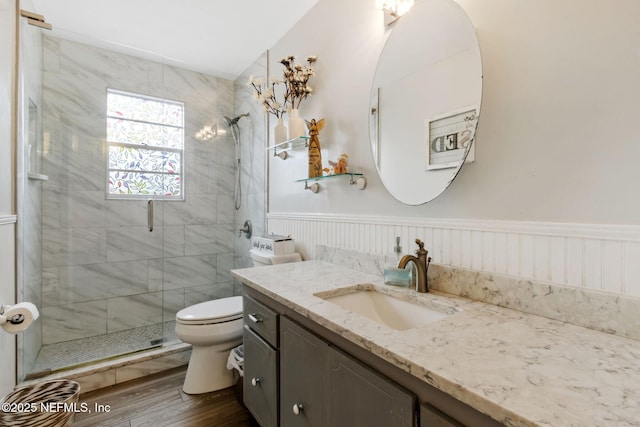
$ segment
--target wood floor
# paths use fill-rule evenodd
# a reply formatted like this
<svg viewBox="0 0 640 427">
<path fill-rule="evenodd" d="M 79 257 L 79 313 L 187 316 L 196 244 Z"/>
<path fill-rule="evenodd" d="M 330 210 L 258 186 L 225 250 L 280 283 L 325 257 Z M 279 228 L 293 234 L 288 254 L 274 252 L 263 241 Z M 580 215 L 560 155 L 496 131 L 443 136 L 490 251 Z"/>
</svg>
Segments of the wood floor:
<svg viewBox="0 0 640 427">
<path fill-rule="evenodd" d="M 235 387 L 215 392 L 198 395 L 187 395 L 181 390 L 187 367 L 180 367 L 172 370 L 87 393 L 80 396 L 79 405 L 86 403 L 92 413 L 76 413 L 73 427 L 95 426 L 128 427 L 154 426 L 189 427 L 210 426 L 259 427 L 245 408 L 237 401 Z M 95 412 L 96 404 L 110 407 L 109 412 Z"/>
</svg>

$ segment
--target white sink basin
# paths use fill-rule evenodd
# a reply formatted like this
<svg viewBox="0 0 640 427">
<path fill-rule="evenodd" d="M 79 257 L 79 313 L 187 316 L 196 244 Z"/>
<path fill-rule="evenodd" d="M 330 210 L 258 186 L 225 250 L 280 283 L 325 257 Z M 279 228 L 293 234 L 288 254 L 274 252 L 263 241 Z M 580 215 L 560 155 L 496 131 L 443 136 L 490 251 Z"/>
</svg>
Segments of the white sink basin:
<svg viewBox="0 0 640 427">
<path fill-rule="evenodd" d="M 454 308 L 448 309 L 443 306 L 443 310 L 427 307 L 420 304 L 405 300 L 370 289 L 371 290 L 358 290 L 344 294 L 324 297 L 320 294 L 318 296 L 332 303 L 366 317 L 376 322 L 397 330 L 405 330 L 419 327 L 442 319 L 456 312 Z"/>
</svg>

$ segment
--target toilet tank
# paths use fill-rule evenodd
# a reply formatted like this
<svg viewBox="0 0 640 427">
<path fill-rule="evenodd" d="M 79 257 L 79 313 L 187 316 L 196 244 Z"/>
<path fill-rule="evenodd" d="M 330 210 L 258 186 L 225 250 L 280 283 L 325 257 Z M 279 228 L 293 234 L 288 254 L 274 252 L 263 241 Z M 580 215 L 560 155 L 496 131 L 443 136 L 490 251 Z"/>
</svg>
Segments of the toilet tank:
<svg viewBox="0 0 640 427">
<path fill-rule="evenodd" d="M 280 255 L 274 255 L 260 251 L 255 249 L 250 249 L 250 255 L 253 261 L 253 266 L 262 266 L 278 264 L 302 261 L 301 255 L 296 252 Z"/>
<path fill-rule="evenodd" d="M 294 241 L 290 236 L 286 236 L 271 234 L 264 236 L 254 236 L 252 239 L 252 249 L 261 252 L 272 255 L 283 255 L 295 252 L 295 245 Z"/>
</svg>

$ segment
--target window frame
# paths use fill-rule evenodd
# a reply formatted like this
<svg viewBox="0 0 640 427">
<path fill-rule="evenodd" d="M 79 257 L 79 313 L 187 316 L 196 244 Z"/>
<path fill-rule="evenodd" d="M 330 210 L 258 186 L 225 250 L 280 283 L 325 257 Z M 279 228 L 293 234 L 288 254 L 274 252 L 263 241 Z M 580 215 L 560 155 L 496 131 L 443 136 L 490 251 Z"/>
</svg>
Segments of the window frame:
<svg viewBox="0 0 640 427">
<path fill-rule="evenodd" d="M 107 200 L 144 200 L 185 201 L 185 178 L 186 173 L 185 168 L 186 147 L 185 130 L 186 114 L 184 102 L 165 98 L 161 98 L 107 87 L 106 98 L 105 127 L 109 119 L 114 119 L 132 122 L 172 128 L 181 130 L 181 134 L 182 148 L 163 147 L 158 145 L 126 143 L 111 141 L 105 135 L 106 149 L 106 169 L 105 178 L 106 186 L 105 191 Z M 108 98 L 111 93 L 118 95 L 176 105 L 180 106 L 182 113 L 182 122 L 180 126 L 150 121 L 141 120 L 109 115 L 108 110 L 109 103 Z M 180 173 L 161 172 L 145 170 L 114 169 L 110 167 L 110 147 L 117 147 L 164 152 L 178 153 L 180 156 Z M 115 171 L 126 173 L 151 173 L 155 175 L 165 175 L 178 176 L 180 179 L 180 195 L 176 196 L 167 196 L 164 194 L 122 194 L 110 192 L 110 174 Z"/>
</svg>

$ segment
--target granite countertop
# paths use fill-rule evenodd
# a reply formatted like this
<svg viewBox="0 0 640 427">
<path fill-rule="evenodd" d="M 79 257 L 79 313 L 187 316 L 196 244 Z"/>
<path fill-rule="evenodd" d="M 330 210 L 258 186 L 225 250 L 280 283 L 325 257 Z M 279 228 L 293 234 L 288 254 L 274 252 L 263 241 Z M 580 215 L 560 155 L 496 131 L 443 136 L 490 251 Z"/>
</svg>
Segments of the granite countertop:
<svg viewBox="0 0 640 427">
<path fill-rule="evenodd" d="M 640 341 L 605 333 L 542 317 L 442 293 L 419 294 L 412 290 L 385 286 L 380 275 L 364 273 L 320 261 L 304 262 L 233 270 L 232 274 L 245 284 L 373 353 L 483 413 L 508 426 L 581 426 L 640 426 Z M 456 314 L 418 328 L 400 331 L 384 326 L 314 295 L 320 292 L 323 296 L 342 293 L 345 287 L 372 287 L 426 305 L 442 304 L 455 308 Z"/>
</svg>

